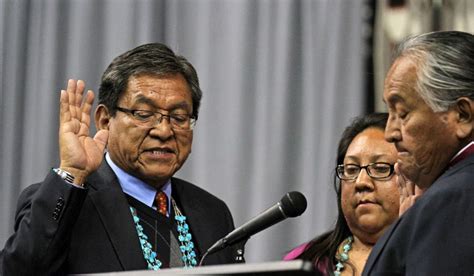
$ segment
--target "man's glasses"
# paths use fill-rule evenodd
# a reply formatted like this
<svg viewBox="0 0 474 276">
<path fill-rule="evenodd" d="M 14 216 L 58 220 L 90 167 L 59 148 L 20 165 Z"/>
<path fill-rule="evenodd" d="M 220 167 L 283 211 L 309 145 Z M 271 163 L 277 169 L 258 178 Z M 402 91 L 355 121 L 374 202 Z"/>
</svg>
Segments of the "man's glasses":
<svg viewBox="0 0 474 276">
<path fill-rule="evenodd" d="M 182 114 L 178 113 L 166 114 L 156 111 L 157 112 L 146 110 L 132 110 L 120 107 L 116 107 L 117 110 L 125 113 L 131 116 L 133 120 L 136 125 L 151 128 L 157 123 L 161 123 L 164 117 L 168 117 L 171 128 L 175 130 L 192 130 L 196 123 L 196 119 L 188 114 Z"/>
<path fill-rule="evenodd" d="M 361 170 L 365 169 L 367 173 L 371 178 L 379 180 L 385 180 L 389 178 L 393 175 L 394 169 L 394 165 L 387 163 L 379 162 L 377 163 L 372 163 L 365 166 L 361 166 L 353 164 L 345 165 L 341 164 L 336 167 L 336 174 L 339 179 L 347 181 L 352 181 L 356 180 L 359 175 Z"/>
</svg>

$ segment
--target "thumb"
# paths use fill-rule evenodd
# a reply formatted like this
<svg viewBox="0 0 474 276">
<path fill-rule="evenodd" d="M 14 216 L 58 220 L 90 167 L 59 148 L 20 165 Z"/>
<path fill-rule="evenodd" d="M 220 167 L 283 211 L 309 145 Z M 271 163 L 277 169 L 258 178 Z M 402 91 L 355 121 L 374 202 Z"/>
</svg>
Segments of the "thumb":
<svg viewBox="0 0 474 276">
<path fill-rule="evenodd" d="M 101 129 L 103 130 L 99 130 L 95 135 L 94 138 L 93 138 L 96 143 L 96 144 L 101 151 L 104 151 L 106 146 L 108 142 L 109 131 L 107 130 Z"/>
</svg>

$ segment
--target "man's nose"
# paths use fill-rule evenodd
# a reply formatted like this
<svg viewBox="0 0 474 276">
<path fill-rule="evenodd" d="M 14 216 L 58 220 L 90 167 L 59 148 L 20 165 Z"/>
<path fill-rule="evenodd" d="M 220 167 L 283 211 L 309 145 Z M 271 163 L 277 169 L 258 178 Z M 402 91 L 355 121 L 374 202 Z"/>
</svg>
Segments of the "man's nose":
<svg viewBox="0 0 474 276">
<path fill-rule="evenodd" d="M 166 140 L 173 136 L 173 131 L 169 116 L 163 115 L 161 115 L 161 116 L 157 118 L 150 132 L 150 135 L 153 136 L 160 138 L 162 140 Z"/>
<path fill-rule="evenodd" d="M 402 140 L 401 139 L 401 132 L 399 127 L 398 126 L 398 122 L 394 120 L 389 118 L 389 119 L 387 122 L 384 134 L 385 138 L 385 140 L 391 143 Z"/>
</svg>

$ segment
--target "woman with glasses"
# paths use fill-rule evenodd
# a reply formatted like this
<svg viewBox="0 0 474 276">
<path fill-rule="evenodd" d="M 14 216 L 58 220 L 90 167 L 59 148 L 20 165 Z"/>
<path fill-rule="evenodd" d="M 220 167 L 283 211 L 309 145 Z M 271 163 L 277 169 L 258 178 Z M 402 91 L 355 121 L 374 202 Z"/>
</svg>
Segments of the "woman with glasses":
<svg viewBox="0 0 474 276">
<path fill-rule="evenodd" d="M 373 246 L 390 224 L 398 218 L 399 212 L 399 194 L 398 187 L 394 173 L 394 165 L 397 159 L 397 152 L 395 146 L 384 140 L 384 130 L 388 117 L 387 113 L 377 113 L 355 118 L 351 125 L 346 128 L 340 140 L 337 153 L 337 164 L 335 171 L 334 184 L 337 196 L 338 216 L 334 229 L 315 238 L 309 242 L 297 247 L 285 256 L 284 260 L 301 259 L 308 260 L 314 263 L 317 270 L 323 275 L 360 275 L 371 250 Z"/>
</svg>

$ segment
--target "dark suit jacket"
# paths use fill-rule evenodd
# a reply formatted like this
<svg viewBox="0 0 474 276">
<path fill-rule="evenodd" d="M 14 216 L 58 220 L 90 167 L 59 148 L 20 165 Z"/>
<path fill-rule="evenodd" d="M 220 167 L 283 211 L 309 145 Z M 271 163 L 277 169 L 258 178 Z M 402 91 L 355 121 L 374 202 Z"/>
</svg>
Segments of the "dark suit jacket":
<svg viewBox="0 0 474 276">
<path fill-rule="evenodd" d="M 104 160 L 100 169 L 86 180 L 87 189 L 81 189 L 65 183 L 56 173 L 51 172 L 42 183 L 35 184 L 25 189 L 20 196 L 16 213 L 15 232 L 9 239 L 0 255 L 0 266 L 2 275 L 36 275 L 82 273 L 146 269 L 146 265 L 126 198 L 113 171 Z M 185 215 L 198 251 L 202 254 L 216 241 L 234 229 L 233 219 L 229 210 L 225 203 L 209 193 L 192 184 L 176 178 L 172 178 L 172 195 L 179 203 Z M 236 248 L 229 248 L 206 257 L 205 264 L 221 264 L 234 262 L 234 253 Z"/>
<path fill-rule="evenodd" d="M 420 199 L 398 220 L 391 226 L 375 245 L 366 264 L 363 275 L 463 275 L 470 276 L 474 275 L 474 155 L 471 156 L 452 167 L 439 177 Z"/>
</svg>

